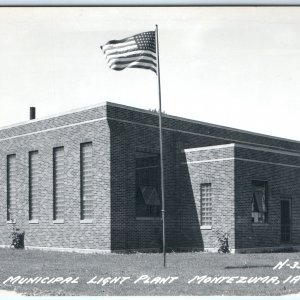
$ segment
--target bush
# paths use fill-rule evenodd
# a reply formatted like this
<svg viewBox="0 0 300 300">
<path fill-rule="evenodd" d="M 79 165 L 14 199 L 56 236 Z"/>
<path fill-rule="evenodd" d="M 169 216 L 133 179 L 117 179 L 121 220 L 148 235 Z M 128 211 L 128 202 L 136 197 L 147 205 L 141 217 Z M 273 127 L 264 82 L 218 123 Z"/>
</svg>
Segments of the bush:
<svg viewBox="0 0 300 300">
<path fill-rule="evenodd" d="M 217 231 L 218 248 L 218 253 L 230 253 L 229 244 L 228 237 L 229 239 L 229 234 L 227 233 Z"/>
<path fill-rule="evenodd" d="M 13 224 L 13 231 L 10 236 L 11 240 L 12 238 L 11 247 L 13 248 L 20 249 L 24 249 L 24 242 L 25 232 L 20 230 L 21 229 L 17 228 L 15 224 Z"/>
</svg>

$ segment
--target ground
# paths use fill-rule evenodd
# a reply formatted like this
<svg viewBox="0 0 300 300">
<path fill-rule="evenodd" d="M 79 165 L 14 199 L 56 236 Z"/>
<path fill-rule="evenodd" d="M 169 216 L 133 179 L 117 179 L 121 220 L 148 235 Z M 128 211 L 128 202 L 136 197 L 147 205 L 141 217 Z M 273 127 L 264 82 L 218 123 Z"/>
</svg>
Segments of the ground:
<svg viewBox="0 0 300 300">
<path fill-rule="evenodd" d="M 232 254 L 192 253 L 167 253 L 167 265 L 164 269 L 162 254 L 87 254 L 51 252 L 32 250 L 0 249 L 1 272 L 0 277 L 0 290 L 11 290 L 28 295 L 167 295 L 272 295 L 295 294 L 300 292 L 300 274 L 296 264 L 300 263 L 300 253 Z M 26 278 L 43 277 L 55 278 L 62 277 L 57 281 L 71 277 L 76 282 L 72 283 L 43 283 L 22 284 L 9 282 L 9 276 Z M 88 283 L 93 277 L 95 282 L 107 277 L 121 277 L 117 283 L 107 283 L 103 286 L 103 280 L 98 284 Z M 209 277 L 229 277 L 240 277 L 223 279 L 221 283 L 211 283 Z M 198 284 L 197 280 L 187 283 L 196 276 L 203 278 L 205 274 L 207 282 Z M 272 269 L 280 262 L 290 259 L 281 269 Z M 134 283 L 142 275 L 151 277 L 151 280 L 140 280 Z M 159 278 L 154 279 L 154 277 L 165 277 L 166 284 L 159 283 Z M 247 280 L 256 280 L 259 276 L 263 282 L 251 283 Z M 290 275 L 293 281 L 284 282 Z M 173 279 L 169 277 L 178 277 L 178 279 Z M 131 277 L 126 280 L 122 277 Z M 120 284 L 121 279 L 125 280 Z"/>
</svg>

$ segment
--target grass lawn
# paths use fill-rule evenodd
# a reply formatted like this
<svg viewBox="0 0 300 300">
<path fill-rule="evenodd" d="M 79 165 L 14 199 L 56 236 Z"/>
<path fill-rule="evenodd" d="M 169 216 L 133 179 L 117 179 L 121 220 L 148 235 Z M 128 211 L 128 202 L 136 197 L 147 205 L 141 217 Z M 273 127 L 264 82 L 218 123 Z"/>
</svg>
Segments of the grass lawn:
<svg viewBox="0 0 300 300">
<path fill-rule="evenodd" d="M 162 254 L 87 254 L 52 252 L 33 250 L 0 249 L 1 272 L 0 279 L 0 289 L 12 290 L 29 295 L 133 295 L 280 295 L 300 292 L 300 276 L 298 282 L 292 283 L 282 283 L 289 276 L 296 276 L 300 274 L 300 269 L 283 266 L 280 270 L 273 270 L 274 265 L 289 258 L 291 264 L 295 262 L 300 262 L 300 253 L 275 253 L 253 254 L 222 254 L 200 253 L 177 253 L 167 254 L 167 268 L 162 267 Z M 254 277 L 276 276 L 280 279 L 278 284 L 270 283 L 237 283 L 237 279 L 232 279 L 234 283 L 228 283 L 224 281 L 220 283 L 187 283 L 195 276 L 205 276 L 217 277 L 226 276 L 231 277 L 235 276 Z M 78 283 L 50 284 L 35 283 L 29 284 L 8 283 L 3 284 L 10 276 L 33 277 L 74 277 L 79 277 Z M 147 283 L 141 281 L 133 283 L 142 275 L 165 277 L 171 276 L 179 278 L 170 283 L 161 284 Z M 108 284 L 86 284 L 96 275 L 98 280 L 102 277 L 131 277 L 122 283 Z"/>
</svg>

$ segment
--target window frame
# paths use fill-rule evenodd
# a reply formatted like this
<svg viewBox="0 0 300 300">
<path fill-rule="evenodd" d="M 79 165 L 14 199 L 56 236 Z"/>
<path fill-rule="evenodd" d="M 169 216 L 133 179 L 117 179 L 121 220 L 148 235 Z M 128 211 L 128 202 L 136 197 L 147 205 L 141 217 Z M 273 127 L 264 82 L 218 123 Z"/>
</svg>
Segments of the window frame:
<svg viewBox="0 0 300 300">
<path fill-rule="evenodd" d="M 213 206 L 212 187 L 212 183 L 210 182 L 202 182 L 204 183 L 200 183 L 200 224 L 201 228 L 206 229 L 211 229 L 213 222 L 212 217 L 213 219 Z M 208 222 L 203 220 L 207 218 L 208 217 L 204 215 L 205 212 L 207 215 L 207 211 L 204 210 L 204 199 L 209 199 L 209 204 L 208 202 L 210 209 L 210 215 L 208 216 L 210 218 L 210 222 Z M 209 198 L 207 197 L 203 197 L 203 192 L 205 187 L 209 187 Z M 207 200 L 205 203 L 207 207 Z"/>
<path fill-rule="evenodd" d="M 160 175 L 160 152 L 153 149 L 137 148 L 135 152 L 135 218 L 138 220 L 160 220 L 162 216 L 161 211 L 162 207 L 161 198 Z M 148 205 L 145 200 L 142 194 L 142 187 L 147 188 L 154 188 L 158 198 L 160 205 Z M 142 154 L 149 155 L 149 157 L 154 156 L 156 161 L 155 165 L 151 165 L 138 166 L 138 161 L 137 161 L 139 153 Z M 141 170 L 151 170 L 155 169 L 156 175 L 152 174 L 150 179 L 146 179 L 146 183 L 141 183 L 138 181 L 144 181 L 139 178 L 138 172 L 141 172 Z M 144 200 L 144 205 L 147 215 L 143 215 L 139 214 L 139 210 L 138 208 L 141 204 L 138 197 L 140 197 Z M 146 177 L 149 176 L 146 172 Z M 144 179 L 145 181 L 145 174 Z M 152 179 L 155 178 L 155 180 Z"/>
<path fill-rule="evenodd" d="M 37 150 L 31 150 L 33 151 L 29 151 L 28 158 L 28 180 L 29 185 L 28 186 L 28 191 L 29 209 L 29 223 L 38 223 L 38 218 L 33 218 L 32 215 L 32 157 L 33 155 L 37 155 L 37 159 L 39 156 L 39 151 Z M 38 178 L 39 176 L 38 171 L 36 174 Z M 39 188 L 37 186 L 37 192 L 39 192 Z M 37 164 L 39 164 L 39 161 L 37 161 Z"/>
<path fill-rule="evenodd" d="M 94 213 L 93 209 L 92 212 L 90 216 L 85 216 L 83 206 L 84 208 L 84 180 L 85 172 L 83 162 L 83 150 L 85 146 L 90 145 L 91 147 L 91 159 L 93 164 L 93 142 L 91 141 L 86 141 L 81 143 L 80 144 L 80 223 L 93 223 Z M 93 186 L 94 177 L 94 173 L 92 169 L 92 184 Z M 94 200 L 92 196 L 91 205 L 94 206 Z"/>
<path fill-rule="evenodd" d="M 6 160 L 6 175 L 7 173 L 6 182 L 6 189 L 7 187 L 6 194 L 7 214 L 7 222 L 12 223 L 14 223 L 16 220 L 12 217 L 13 213 L 11 212 L 11 192 L 10 188 L 11 184 L 11 175 L 12 175 L 10 171 L 11 171 L 11 158 L 14 158 L 15 168 L 17 168 L 16 158 L 17 159 L 15 152 L 14 154 L 11 154 L 7 155 Z M 13 199 L 15 203 L 15 206 L 16 206 L 17 202 L 16 199 Z M 16 207 L 15 207 L 15 211 L 14 213 L 16 213 Z M 15 190 L 15 195 L 17 191 Z M 16 178 L 12 179 L 15 180 L 16 180 Z M 15 176 L 18 174 L 14 174 Z M 16 189 L 16 185 L 15 188 Z"/>
<path fill-rule="evenodd" d="M 57 218 L 57 188 L 56 190 L 57 184 L 56 185 L 57 174 L 56 169 L 57 157 L 56 155 L 57 151 L 63 151 L 62 159 L 64 164 L 65 164 L 65 151 L 64 146 L 58 146 L 53 148 L 53 222 L 56 223 L 63 223 L 64 219 L 64 217 L 62 218 Z M 64 216 L 65 208 L 65 200 L 64 193 L 62 193 L 63 203 L 63 214 Z M 63 172 L 63 176 L 65 175 Z M 65 185 L 64 182 L 63 185 Z"/>
<path fill-rule="evenodd" d="M 251 223 L 254 225 L 259 225 L 268 224 L 269 208 L 268 204 L 269 200 L 269 194 L 268 190 L 269 182 L 266 180 L 258 180 L 256 179 L 251 181 L 251 191 L 252 195 L 251 200 Z M 258 192 L 262 192 L 260 191 L 264 191 L 264 196 L 263 194 L 264 200 L 265 212 L 259 212 L 254 211 L 254 196 L 256 199 L 255 193 Z M 253 214 L 255 213 L 259 213 L 257 217 L 258 221 L 255 221 L 255 217 Z M 259 210 L 259 205 L 257 202 L 257 207 Z M 261 204 L 262 208 L 263 206 L 263 201 Z M 259 221 L 262 217 L 263 221 Z"/>
</svg>

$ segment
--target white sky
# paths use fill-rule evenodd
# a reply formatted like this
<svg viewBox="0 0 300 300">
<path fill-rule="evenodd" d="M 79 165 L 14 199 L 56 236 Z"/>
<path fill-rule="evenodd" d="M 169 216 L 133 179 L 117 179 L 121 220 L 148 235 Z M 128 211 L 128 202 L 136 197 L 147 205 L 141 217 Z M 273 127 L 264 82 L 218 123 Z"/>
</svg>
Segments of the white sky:
<svg viewBox="0 0 300 300">
<path fill-rule="evenodd" d="M 130 69 L 119 72 L 108 69 L 99 46 L 112 39 L 124 38 L 137 33 L 155 29 L 155 24 L 159 25 L 162 94 L 163 109 L 166 113 L 222 125 L 293 139 L 300 140 L 300 50 L 300 7 L 238 7 L 118 8 L 7 8 L 1 7 L 0 12 L 0 127 L 28 120 L 29 114 L 29 106 L 37 106 L 37 116 L 41 117 L 106 101 L 114 102 L 146 109 L 158 107 L 157 77 L 150 70 Z"/>
</svg>

